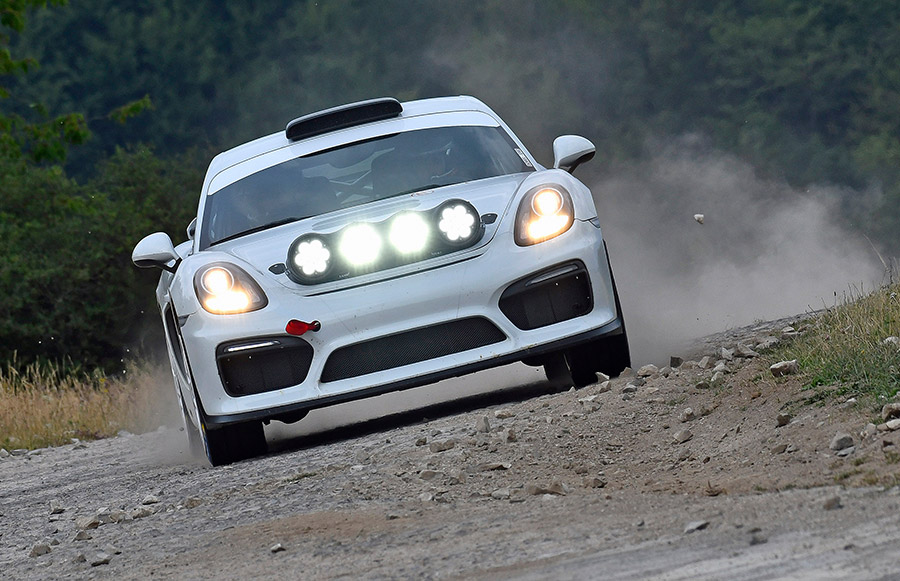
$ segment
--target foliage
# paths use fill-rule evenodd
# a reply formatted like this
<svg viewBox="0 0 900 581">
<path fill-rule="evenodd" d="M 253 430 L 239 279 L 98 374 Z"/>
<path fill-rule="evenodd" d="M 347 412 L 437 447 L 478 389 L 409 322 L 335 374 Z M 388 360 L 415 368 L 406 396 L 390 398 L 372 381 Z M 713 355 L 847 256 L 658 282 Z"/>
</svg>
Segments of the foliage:
<svg viewBox="0 0 900 581">
<path fill-rule="evenodd" d="M 22 161 L 0 160 L 0 247 L 5 259 L 0 265 L 0 358 L 10 360 L 15 352 L 23 363 L 45 358 L 58 361 L 68 357 L 89 367 L 101 365 L 111 369 L 118 365 L 126 346 L 141 346 L 155 329 L 157 315 L 151 293 L 157 273 L 136 270 L 129 259 L 135 241 L 153 230 L 167 230 L 175 239 L 182 239 L 200 186 L 198 168 L 184 160 L 164 161 L 143 148 L 129 151 L 120 150 L 100 166 L 97 177 L 83 186 L 72 181 L 57 167 L 35 168 Z"/>
<path fill-rule="evenodd" d="M 815 398 L 831 395 L 864 396 L 878 405 L 893 397 L 900 388 L 900 338 L 900 285 L 894 284 L 869 293 L 854 291 L 848 294 L 842 303 L 826 309 L 811 320 L 806 330 L 796 339 L 774 354 L 777 358 L 798 360 L 807 387 L 816 391 Z"/>
<path fill-rule="evenodd" d="M 597 144 L 600 155 L 581 175 L 588 180 L 670 137 L 700 133 L 716 148 L 741 156 L 768 177 L 782 177 L 799 189 L 816 182 L 843 185 L 843 215 L 890 257 L 900 246 L 900 73 L 900 13 L 898 0 L 848 0 L 745 2 L 722 0 L 676 3 L 653 0 L 459 1 L 455 2 L 328 0 L 254 2 L 97 0 L 57 9 L 63 0 L 0 0 L 0 94 L 9 98 L 0 100 L 0 245 L 8 258 L 0 269 L 0 357 L 18 350 L 21 361 L 69 356 L 93 365 L 117 363 L 125 348 L 144 337 L 140 316 L 152 317 L 152 274 L 134 270 L 129 261 L 131 246 L 145 234 L 161 228 L 180 240 L 195 205 L 205 155 L 283 128 L 288 120 L 323 107 L 381 95 L 412 98 L 467 93 L 481 97 L 513 126 L 541 159 L 548 163 L 551 138 L 563 133 L 583 133 Z"/>
<path fill-rule="evenodd" d="M 31 122 L 18 113 L 0 113 L 0 250 L 5 259 L 0 264 L 0 358 L 24 365 L 40 360 L 78 362 L 86 367 L 120 367 L 126 348 L 138 344 L 153 310 L 146 289 L 152 286 L 152 277 L 134 270 L 129 259 L 134 240 L 153 228 L 167 228 L 174 233 L 174 223 L 187 224 L 199 184 L 198 169 L 187 155 L 175 162 L 159 160 L 145 149 L 118 150 L 98 168 L 92 181 L 81 185 L 69 177 L 61 166 L 71 145 L 83 143 L 90 135 L 85 117 L 77 112 L 50 118 L 45 107 L 36 104 L 29 108 L 39 119 Z M 21 0 L 0 1 L 0 24 L 19 33 L 25 26 L 27 9 L 43 7 L 47 2 Z M 148 96 L 114 110 L 110 117 L 122 122 L 152 106 Z M 3 49 L 0 64 L 4 73 L 26 71 L 36 65 L 32 59 L 15 60 Z M 0 35 L 0 47 L 9 43 L 9 37 Z M 183 196 L 191 188 L 189 199 Z"/>
<path fill-rule="evenodd" d="M 194 145 L 218 150 L 275 131 L 300 114 L 340 103 L 389 93 L 402 99 L 469 92 L 483 98 L 515 127 L 540 155 L 547 155 L 551 138 L 563 132 L 586 133 L 609 162 L 641 155 L 648 138 L 700 133 L 711 137 L 715 146 L 743 157 L 764 173 L 786 179 L 796 187 L 825 182 L 884 193 L 877 202 L 851 192 L 846 200 L 847 218 L 885 249 L 900 246 L 900 116 L 900 73 L 895 65 L 900 55 L 900 12 L 897 0 L 826 0 L 813 4 L 784 0 L 745 3 L 717 0 L 676 4 L 656 0 L 591 2 L 579 0 L 509 2 L 464 0 L 452 3 L 352 0 L 251 2 L 98 0 L 65 9 L 40 12 L 14 46 L 35 55 L 44 66 L 15 85 L 19 114 L 33 102 L 46 101 L 50 110 L 83 111 L 96 135 L 93 142 L 72 152 L 71 169 L 81 176 L 121 143 L 140 141 L 169 156 Z M 150 94 L 155 110 L 124 127 L 106 117 L 106 112 Z M 587 172 L 602 170 L 596 163 Z"/>
<path fill-rule="evenodd" d="M 92 372 L 79 371 L 53 364 L 31 364 L 22 369 L 12 363 L 4 370 L 0 368 L 0 448 L 13 449 L 32 449 L 69 443 L 74 439 L 92 439 L 112 436 L 122 430 L 138 433 L 152 430 L 174 418 L 167 417 L 167 410 L 175 407 L 171 405 L 172 393 L 165 376 L 166 370 L 145 365 L 130 364 L 126 372 L 108 376 L 96 370 Z M 167 386 L 163 392 L 160 386 Z"/>
</svg>

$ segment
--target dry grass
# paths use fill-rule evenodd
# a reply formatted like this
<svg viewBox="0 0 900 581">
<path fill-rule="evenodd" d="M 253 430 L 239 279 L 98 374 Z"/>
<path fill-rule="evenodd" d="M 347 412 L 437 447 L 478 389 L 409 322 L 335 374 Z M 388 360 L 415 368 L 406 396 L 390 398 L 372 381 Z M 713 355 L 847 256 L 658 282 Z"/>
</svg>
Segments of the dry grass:
<svg viewBox="0 0 900 581">
<path fill-rule="evenodd" d="M 900 384 L 900 345 L 884 341 L 889 337 L 900 337 L 900 284 L 895 283 L 872 292 L 852 291 L 845 296 L 843 302 L 818 314 L 799 338 L 778 351 L 777 355 L 786 359 L 797 359 L 804 373 L 807 386 L 812 389 L 819 389 L 823 397 L 830 395 L 873 397 L 877 402 L 896 396 Z"/>
<path fill-rule="evenodd" d="M 0 369 L 0 447 L 8 449 L 33 449 L 69 443 L 73 438 L 94 439 L 112 436 L 122 430 L 139 433 L 155 429 L 162 424 L 172 424 L 174 394 L 168 369 L 142 364 L 130 364 L 123 374 L 111 377 L 97 373 L 69 372 L 56 365 L 32 365 L 20 372 L 10 365 L 5 372 Z"/>
</svg>

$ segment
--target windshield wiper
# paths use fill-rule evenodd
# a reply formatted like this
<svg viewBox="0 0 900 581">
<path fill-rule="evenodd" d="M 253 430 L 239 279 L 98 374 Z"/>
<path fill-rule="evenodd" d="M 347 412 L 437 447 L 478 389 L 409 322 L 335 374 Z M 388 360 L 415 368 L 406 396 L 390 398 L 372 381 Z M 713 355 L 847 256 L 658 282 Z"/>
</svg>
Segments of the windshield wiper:
<svg viewBox="0 0 900 581">
<path fill-rule="evenodd" d="M 211 246 L 229 241 L 233 239 L 248 235 L 272 228 L 311 217 L 312 216 L 293 216 L 248 229 L 225 237 L 219 240 L 213 241 L 208 245 Z"/>
</svg>

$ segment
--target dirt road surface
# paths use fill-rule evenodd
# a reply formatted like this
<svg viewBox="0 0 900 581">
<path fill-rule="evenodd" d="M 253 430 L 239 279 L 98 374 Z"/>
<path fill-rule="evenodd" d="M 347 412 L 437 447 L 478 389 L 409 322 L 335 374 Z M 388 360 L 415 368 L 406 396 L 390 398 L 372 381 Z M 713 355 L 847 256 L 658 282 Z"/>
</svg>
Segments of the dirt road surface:
<svg viewBox="0 0 900 581">
<path fill-rule="evenodd" d="M 263 577 L 317 579 L 900 579 L 900 432 L 864 430 L 873 413 L 851 402 L 809 403 L 796 376 L 772 377 L 764 357 L 735 355 L 736 343 L 762 349 L 768 336 L 779 336 L 769 325 L 711 338 L 679 368 L 648 369 L 578 390 L 556 391 L 524 372 L 525 384 L 381 417 L 379 402 L 329 410 L 317 420 L 312 416 L 291 429 L 267 430 L 271 451 L 267 456 L 214 470 L 189 457 L 183 432 L 176 427 L 0 458 L 0 579 L 239 579 Z M 496 376 L 475 374 L 460 381 L 492 388 Z M 387 406 L 417 398 L 416 391 L 395 395 Z M 841 432 L 853 442 L 833 445 Z"/>
</svg>

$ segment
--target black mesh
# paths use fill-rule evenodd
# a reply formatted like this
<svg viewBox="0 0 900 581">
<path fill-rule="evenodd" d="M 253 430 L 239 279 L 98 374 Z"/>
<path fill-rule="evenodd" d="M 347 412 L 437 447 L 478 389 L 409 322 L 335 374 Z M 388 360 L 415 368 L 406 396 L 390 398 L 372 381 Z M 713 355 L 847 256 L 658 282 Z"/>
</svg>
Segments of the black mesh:
<svg viewBox="0 0 900 581">
<path fill-rule="evenodd" d="M 588 275 L 582 263 L 573 263 L 575 270 L 542 281 L 541 273 L 509 286 L 500 297 L 499 308 L 517 328 L 525 330 L 533 329 L 574 318 L 589 313 L 593 307 L 593 299 Z M 562 267 L 555 267 L 543 272 L 550 272 Z"/>
<path fill-rule="evenodd" d="M 302 339 L 291 337 L 280 337 L 272 340 L 277 344 L 266 347 L 228 353 L 227 348 L 240 344 L 230 343 L 218 347 L 218 366 L 226 393 L 232 396 L 240 396 L 267 392 L 300 384 L 305 380 L 312 360 L 313 350 L 312 346 Z M 254 342 L 267 341 L 261 339 Z"/>
<path fill-rule="evenodd" d="M 394 368 L 468 350 L 503 341 L 507 336 L 486 318 L 474 317 L 444 323 L 375 339 L 347 346 L 334 351 L 327 361 L 321 378 L 321 382 L 330 382 Z"/>
</svg>

